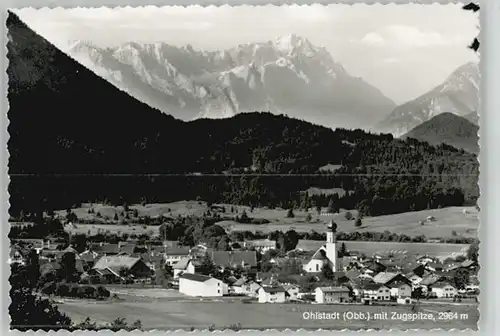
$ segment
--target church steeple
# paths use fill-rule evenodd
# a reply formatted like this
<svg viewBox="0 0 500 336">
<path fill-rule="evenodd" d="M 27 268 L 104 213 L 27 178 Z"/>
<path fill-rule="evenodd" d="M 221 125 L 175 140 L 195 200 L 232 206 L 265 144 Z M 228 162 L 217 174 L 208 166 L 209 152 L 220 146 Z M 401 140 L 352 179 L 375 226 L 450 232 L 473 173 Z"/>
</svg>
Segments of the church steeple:
<svg viewBox="0 0 500 336">
<path fill-rule="evenodd" d="M 326 251 L 326 256 L 331 264 L 332 266 L 332 271 L 335 272 L 337 271 L 337 255 L 336 238 L 336 234 L 337 224 L 332 220 L 327 224 Z"/>
</svg>

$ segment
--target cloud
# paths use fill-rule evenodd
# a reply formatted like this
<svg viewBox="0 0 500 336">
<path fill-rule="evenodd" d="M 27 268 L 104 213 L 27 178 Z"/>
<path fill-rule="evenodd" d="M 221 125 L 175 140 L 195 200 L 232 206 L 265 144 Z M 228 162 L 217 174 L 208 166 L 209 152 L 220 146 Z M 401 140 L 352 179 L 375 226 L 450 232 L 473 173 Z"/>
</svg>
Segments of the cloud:
<svg viewBox="0 0 500 336">
<path fill-rule="evenodd" d="M 360 43 L 371 46 L 378 46 L 376 47 L 388 46 L 418 48 L 441 46 L 448 46 L 466 43 L 468 40 L 468 36 L 459 36 L 455 35 L 449 36 L 445 36 L 437 32 L 428 30 L 424 31 L 412 26 L 402 25 L 390 25 L 373 32 L 366 34 L 360 41 Z"/>
</svg>

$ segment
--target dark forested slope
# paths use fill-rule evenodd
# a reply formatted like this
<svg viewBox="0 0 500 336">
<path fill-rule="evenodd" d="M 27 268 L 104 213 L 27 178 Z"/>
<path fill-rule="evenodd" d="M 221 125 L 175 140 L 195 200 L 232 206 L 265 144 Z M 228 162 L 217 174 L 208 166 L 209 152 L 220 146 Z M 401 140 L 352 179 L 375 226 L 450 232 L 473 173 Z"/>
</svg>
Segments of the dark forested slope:
<svg viewBox="0 0 500 336">
<path fill-rule="evenodd" d="M 405 133 L 404 138 L 414 138 L 423 141 L 425 141 L 433 145 L 438 145 L 444 143 L 457 148 L 462 148 L 470 152 L 475 153 L 479 153 L 478 135 L 479 127 L 463 117 L 461 117 L 452 113 L 442 113 L 416 127 L 406 134 Z"/>
</svg>

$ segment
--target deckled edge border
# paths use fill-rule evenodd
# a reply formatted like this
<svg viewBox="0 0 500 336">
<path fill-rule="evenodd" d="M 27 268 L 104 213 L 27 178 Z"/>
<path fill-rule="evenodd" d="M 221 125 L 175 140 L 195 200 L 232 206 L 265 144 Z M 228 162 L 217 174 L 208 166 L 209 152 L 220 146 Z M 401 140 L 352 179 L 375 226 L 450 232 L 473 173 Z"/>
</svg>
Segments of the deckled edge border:
<svg viewBox="0 0 500 336">
<path fill-rule="evenodd" d="M 390 2 L 341 0 L 333 2 L 328 0 L 320 0 L 316 1 L 302 0 L 293 1 L 285 0 L 230 0 L 226 1 L 218 0 L 200 0 L 193 2 L 186 0 L 178 0 L 165 2 L 160 0 L 150 1 L 146 4 L 125 4 L 119 0 L 89 0 L 82 4 L 80 0 L 67 1 L 63 4 L 56 4 L 57 0 L 50 1 L 52 6 L 42 5 L 37 0 L 17 0 L 14 5 L 7 4 L 4 8 L 2 41 L 4 46 L 3 69 L 5 98 L 3 108 L 6 114 L 2 114 L 4 129 L 2 140 L 5 139 L 4 154 L 1 161 L 5 169 L 5 182 L 3 192 L 6 202 L 2 202 L 2 211 L 5 225 L 2 225 L 4 243 L 1 252 L 6 260 L 10 250 L 10 243 L 8 237 L 10 226 L 6 225 L 8 221 L 8 210 L 10 206 L 10 197 L 8 189 L 10 181 L 7 167 L 9 156 L 7 145 L 9 134 L 8 130 L 9 122 L 7 114 L 9 107 L 7 96 L 8 86 L 8 77 L 6 72 L 8 67 L 7 50 L 7 37 L 6 22 L 8 14 L 7 9 L 30 7 L 40 9 L 61 7 L 65 8 L 86 7 L 129 7 L 156 6 L 160 7 L 169 6 L 189 6 L 196 5 L 204 7 L 214 6 L 218 7 L 229 6 L 298 5 L 302 6 L 313 5 L 332 5 L 336 4 L 353 5 L 406 5 L 410 4 L 417 5 L 447 5 L 452 4 L 465 5 L 469 2 L 438 0 L 433 1 L 417 0 L 394 0 Z M 478 308 L 480 316 L 477 325 L 478 330 L 468 329 L 445 329 L 441 328 L 425 329 L 385 329 L 381 330 L 367 329 L 352 330 L 348 329 L 338 330 L 325 330 L 321 329 L 313 330 L 300 328 L 279 330 L 270 328 L 263 331 L 248 329 L 234 331 L 230 329 L 210 331 L 206 329 L 195 329 L 191 331 L 181 330 L 159 330 L 155 329 L 146 331 L 118 331 L 118 333 L 138 335 L 145 333 L 187 333 L 191 334 L 204 333 L 222 333 L 227 334 L 253 332 L 270 334 L 275 333 L 298 333 L 305 332 L 309 334 L 324 333 L 366 333 L 377 331 L 381 333 L 433 333 L 444 332 L 475 333 L 481 329 L 481 303 Z M 9 330 L 10 320 L 8 309 L 10 302 L 10 285 L 8 279 L 10 272 L 8 265 L 5 261 L 3 267 L 2 278 L 5 284 L 2 293 L 7 299 L 2 301 L 8 304 L 4 309 L 6 315 L 1 324 L 8 329 L 7 333 L 34 334 L 56 333 L 62 335 L 68 333 L 85 334 L 89 333 L 103 335 L 116 333 L 108 329 L 97 331 L 77 331 L 71 332 L 64 330 L 45 332 L 47 331 L 33 331 L 21 332 L 17 330 Z M 484 96 L 482 72 L 483 64 L 482 59 L 478 53 L 480 68 L 480 106 L 478 110 L 479 120 L 478 142 L 481 146 L 481 123 L 484 106 L 482 102 Z M 478 203 L 481 209 L 484 202 L 481 190 L 481 173 L 478 182 L 480 189 L 480 196 Z M 483 29 L 479 23 L 482 13 L 478 16 L 479 40 L 481 40 Z M 479 279 L 481 284 L 484 273 L 480 267 Z M 480 236 L 482 217 L 482 214 L 478 231 L 478 236 Z M 482 156 L 481 150 L 477 160 L 480 164 Z M 481 293 L 481 302 L 485 295 L 484 289 Z M 480 264 L 482 259 L 480 247 Z M 482 239 L 478 239 L 481 247 Z"/>
</svg>

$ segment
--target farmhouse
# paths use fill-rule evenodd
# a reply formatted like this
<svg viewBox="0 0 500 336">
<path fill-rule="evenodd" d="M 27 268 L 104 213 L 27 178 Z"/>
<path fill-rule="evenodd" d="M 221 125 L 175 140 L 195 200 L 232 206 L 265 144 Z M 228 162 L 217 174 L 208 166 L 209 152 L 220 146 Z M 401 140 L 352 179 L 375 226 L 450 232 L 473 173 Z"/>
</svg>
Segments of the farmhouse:
<svg viewBox="0 0 500 336">
<path fill-rule="evenodd" d="M 182 259 L 187 258 L 189 257 L 190 253 L 190 249 L 186 247 L 173 247 L 171 248 L 167 248 L 164 255 L 166 265 L 173 265 Z"/>
<path fill-rule="evenodd" d="M 214 297 L 223 296 L 224 292 L 224 283 L 220 280 L 207 276 L 199 274 L 184 273 L 179 276 L 179 292 L 189 296 Z"/>
<path fill-rule="evenodd" d="M 411 286 L 404 282 L 394 282 L 390 284 L 387 286 L 391 289 L 390 290 L 391 297 L 400 298 L 412 297 L 411 296 L 412 290 Z"/>
<path fill-rule="evenodd" d="M 390 288 L 384 285 L 380 284 L 372 283 L 368 283 L 370 284 L 365 284 L 361 287 L 362 297 L 366 299 L 383 301 L 387 301 L 390 300 Z"/>
<path fill-rule="evenodd" d="M 260 239 L 256 240 L 250 240 L 243 243 L 243 247 L 251 249 L 252 248 L 262 254 L 269 250 L 274 249 L 276 249 L 276 241 L 267 239 Z"/>
<path fill-rule="evenodd" d="M 257 283 L 254 281 L 250 280 L 245 277 L 242 277 L 235 282 L 233 283 L 232 288 L 235 294 L 242 294 L 255 297 L 258 296 L 258 292 L 259 290 L 262 286 Z"/>
<path fill-rule="evenodd" d="M 176 279 L 182 274 L 187 273 L 194 274 L 195 272 L 195 268 L 194 264 L 190 258 L 184 258 L 179 261 L 173 265 L 174 279 Z"/>
<path fill-rule="evenodd" d="M 107 269 L 113 273 L 122 276 L 123 272 L 137 278 L 145 278 L 151 276 L 153 272 L 145 263 L 142 259 L 125 256 L 104 256 L 99 259 L 94 265 L 93 269 L 98 270 L 103 270 Z"/>
<path fill-rule="evenodd" d="M 253 268 L 257 266 L 257 256 L 255 251 L 213 251 L 211 256 L 213 263 L 222 268 L 232 267 L 233 268 L 240 267 L 247 268 Z"/>
<path fill-rule="evenodd" d="M 292 284 L 285 284 L 287 285 L 283 285 L 283 287 L 285 290 L 290 300 L 296 300 L 300 291 L 300 287 L 298 285 Z"/>
<path fill-rule="evenodd" d="M 323 265 L 327 265 L 335 272 L 341 269 L 341 258 L 338 258 L 338 250 L 336 242 L 336 229 L 337 225 L 332 220 L 327 226 L 328 232 L 327 230 L 326 244 L 322 245 L 314 254 L 310 260 L 310 261 L 303 265 L 303 270 L 309 273 L 313 273 L 320 272 L 323 266 Z"/>
<path fill-rule="evenodd" d="M 348 302 L 349 300 L 349 289 L 345 287 L 317 287 L 315 290 L 315 302 L 325 304 Z"/>
<path fill-rule="evenodd" d="M 455 287 L 448 283 L 444 282 L 437 282 L 431 286 L 432 290 L 431 291 L 435 294 L 437 298 L 452 298 L 456 296 L 457 294 L 457 290 Z"/>
<path fill-rule="evenodd" d="M 380 284 L 389 285 L 396 282 L 400 282 L 405 283 L 409 285 L 411 284 L 411 281 L 409 280 L 401 274 L 400 273 L 386 272 L 383 272 L 379 273 L 373 277 L 373 281 Z"/>
<path fill-rule="evenodd" d="M 285 289 L 282 287 L 277 286 L 275 287 L 261 287 L 258 292 L 259 296 L 259 300 L 258 298 L 259 303 L 284 303 L 287 295 Z"/>
</svg>

